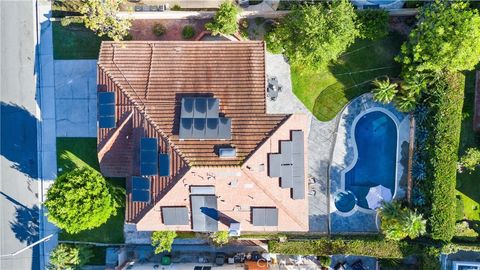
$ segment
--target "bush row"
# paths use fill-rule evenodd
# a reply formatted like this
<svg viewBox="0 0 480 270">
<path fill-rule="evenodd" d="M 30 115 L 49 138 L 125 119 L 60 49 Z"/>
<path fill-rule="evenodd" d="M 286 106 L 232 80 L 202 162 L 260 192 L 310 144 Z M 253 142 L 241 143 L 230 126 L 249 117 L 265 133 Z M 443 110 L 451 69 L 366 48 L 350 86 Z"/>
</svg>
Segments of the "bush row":
<svg viewBox="0 0 480 270">
<path fill-rule="evenodd" d="M 431 205 L 429 216 L 430 235 L 433 239 L 445 241 L 450 241 L 454 235 L 455 231 L 456 200 L 455 196 L 457 155 L 459 145 L 464 91 L 464 76 L 459 73 L 449 73 L 438 81 L 430 92 L 428 106 L 430 111 L 429 132 L 429 136 L 427 140 L 427 149 L 429 156 L 427 163 L 427 196 Z"/>
</svg>

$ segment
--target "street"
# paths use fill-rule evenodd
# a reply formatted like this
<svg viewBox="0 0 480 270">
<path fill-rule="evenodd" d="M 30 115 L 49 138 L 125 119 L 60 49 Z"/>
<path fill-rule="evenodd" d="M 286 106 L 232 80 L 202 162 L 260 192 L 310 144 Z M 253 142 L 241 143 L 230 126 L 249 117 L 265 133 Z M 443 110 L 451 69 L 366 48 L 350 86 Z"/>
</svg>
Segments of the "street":
<svg viewBox="0 0 480 270">
<path fill-rule="evenodd" d="M 0 177 L 0 254 L 5 255 L 17 251 L 38 240 L 39 233 L 38 198 L 38 184 L 37 180 L 38 172 L 37 145 L 37 115 L 35 65 L 36 14 L 34 1 L 26 0 L 6 1 L 2 0 L 0 8 L 1 26 L 1 65 L 0 114 L 1 118 Z M 39 255 L 38 246 L 33 249 L 28 249 L 17 256 L 0 258 L 0 269 L 39 269 Z"/>
</svg>

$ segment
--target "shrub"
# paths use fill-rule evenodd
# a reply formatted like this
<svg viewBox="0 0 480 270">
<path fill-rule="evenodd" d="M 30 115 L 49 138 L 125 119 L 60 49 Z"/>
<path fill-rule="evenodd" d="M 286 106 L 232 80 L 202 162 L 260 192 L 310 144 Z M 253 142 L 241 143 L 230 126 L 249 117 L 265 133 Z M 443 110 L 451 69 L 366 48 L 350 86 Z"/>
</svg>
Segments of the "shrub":
<svg viewBox="0 0 480 270">
<path fill-rule="evenodd" d="M 462 173 L 464 169 L 470 172 L 470 173 L 476 169 L 480 164 L 480 149 L 473 148 L 469 148 L 461 158 L 459 162 L 459 167 L 463 169 L 461 171 Z"/>
<path fill-rule="evenodd" d="M 161 23 L 155 23 L 152 28 L 152 32 L 158 37 L 160 37 L 166 33 L 166 27 Z"/>
<path fill-rule="evenodd" d="M 407 237 L 413 239 L 425 234 L 426 230 L 426 222 L 421 214 L 417 214 L 417 212 L 407 208 L 403 207 L 397 202 L 393 202 L 391 203 L 385 203 L 380 211 L 381 224 L 381 228 L 387 239 L 397 241 L 401 240 Z"/>
<path fill-rule="evenodd" d="M 182 32 L 182 37 L 185 39 L 190 39 L 195 36 L 196 32 L 195 33 L 195 28 L 191 25 L 187 25 L 183 27 Z"/>
<path fill-rule="evenodd" d="M 421 257 L 421 269 L 424 270 L 439 270 L 441 269 L 440 258 L 440 253 L 441 253 L 440 249 L 439 249 L 435 247 L 428 247 L 424 249 L 424 250 Z"/>
<path fill-rule="evenodd" d="M 180 5 L 176 4 L 175 5 L 174 4 L 170 10 L 173 11 L 181 11 L 181 9 L 182 9 Z"/>
<path fill-rule="evenodd" d="M 234 3 L 229 1 L 226 1 L 221 4 L 214 17 L 212 22 L 207 23 L 205 26 L 206 29 L 212 32 L 212 35 L 224 34 L 229 35 L 236 33 L 238 29 L 237 17 L 239 13 L 239 9 L 237 7 Z"/>
<path fill-rule="evenodd" d="M 378 102 L 386 104 L 392 102 L 397 92 L 398 92 L 397 87 L 399 86 L 395 83 L 391 83 L 388 77 L 384 80 L 380 80 L 376 79 L 372 82 L 374 86 L 372 90 L 374 100 L 378 101 Z"/>
<path fill-rule="evenodd" d="M 177 235 L 175 231 L 156 231 L 152 233 L 151 239 L 152 245 L 155 249 L 155 254 L 157 254 L 161 253 L 165 251 L 170 252 L 174 241 Z"/>
<path fill-rule="evenodd" d="M 454 235 L 456 215 L 455 194 L 458 152 L 462 119 L 462 114 L 464 90 L 464 76 L 459 73 L 448 73 L 445 77 L 436 83 L 428 102 L 430 113 L 429 137 L 427 142 L 427 146 L 429 157 L 427 164 L 427 178 L 429 179 L 426 191 L 428 192 L 431 208 L 428 219 L 429 221 L 431 237 L 437 240 L 450 241 Z"/>
<path fill-rule="evenodd" d="M 106 222 L 112 215 L 116 215 L 119 204 L 115 199 L 113 190 L 104 179 L 101 174 L 89 167 L 84 167 L 64 174 L 58 177 L 47 193 L 47 198 L 45 205 L 48 210 L 48 220 L 69 233 L 77 233 L 81 231 L 98 227 Z"/>
<path fill-rule="evenodd" d="M 323 267 L 330 267 L 330 266 L 332 262 L 332 258 L 329 256 L 320 256 L 319 259 L 320 265 Z"/>
<path fill-rule="evenodd" d="M 229 235 L 228 231 L 218 231 L 213 233 L 212 233 L 210 237 L 214 245 L 219 246 L 223 246 L 223 245 L 228 243 L 229 241 Z"/>
<path fill-rule="evenodd" d="M 352 5 L 349 1 L 343 0 L 335 0 L 326 4 L 310 5 L 300 5 L 294 8 L 289 14 L 284 17 L 271 33 L 268 34 L 266 39 L 269 50 L 276 52 L 283 50 L 286 55 L 293 66 L 301 66 L 306 69 L 315 70 L 323 68 L 329 61 L 336 60 L 355 40 L 360 35 L 356 25 L 356 14 Z"/>
<path fill-rule="evenodd" d="M 88 249 L 84 247 L 76 247 L 72 245 L 60 244 L 51 251 L 50 256 L 49 265 L 48 269 L 57 270 L 76 269 L 86 264 L 89 259 L 93 257 L 93 253 Z"/>
<path fill-rule="evenodd" d="M 364 9 L 362 10 L 357 10 L 358 25 L 360 34 L 360 37 L 367 39 L 373 40 L 380 39 L 388 35 L 389 29 L 388 20 L 389 22 L 389 15 L 387 11 L 382 9 Z"/>
</svg>

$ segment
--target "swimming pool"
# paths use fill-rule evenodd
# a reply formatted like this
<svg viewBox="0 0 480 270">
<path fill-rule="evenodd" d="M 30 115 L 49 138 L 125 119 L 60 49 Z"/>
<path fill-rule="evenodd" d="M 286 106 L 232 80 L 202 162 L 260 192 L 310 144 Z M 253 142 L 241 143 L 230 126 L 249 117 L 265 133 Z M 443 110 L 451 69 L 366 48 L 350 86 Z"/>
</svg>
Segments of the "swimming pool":
<svg viewBox="0 0 480 270">
<path fill-rule="evenodd" d="M 395 194 L 396 178 L 397 150 L 397 126 L 391 117 L 384 112 L 380 111 L 372 111 L 360 116 L 354 124 L 352 130 L 354 133 L 354 145 L 353 146 L 356 150 L 356 159 L 353 163 L 353 167 L 349 167 L 344 170 L 345 191 L 350 191 L 355 197 L 358 206 L 367 209 L 369 208 L 366 198 L 370 188 L 378 185 L 382 185 L 390 189 L 392 194 Z"/>
</svg>

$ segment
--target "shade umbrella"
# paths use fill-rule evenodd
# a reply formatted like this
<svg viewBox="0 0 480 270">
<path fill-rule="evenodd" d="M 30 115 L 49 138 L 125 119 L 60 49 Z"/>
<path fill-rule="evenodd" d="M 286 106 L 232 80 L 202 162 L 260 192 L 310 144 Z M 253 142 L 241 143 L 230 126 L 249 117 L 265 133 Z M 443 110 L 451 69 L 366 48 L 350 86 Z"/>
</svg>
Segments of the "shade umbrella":
<svg viewBox="0 0 480 270">
<path fill-rule="evenodd" d="M 385 187 L 381 185 L 379 185 L 370 188 L 368 193 L 366 197 L 367 202 L 370 209 L 376 209 L 380 207 L 383 201 L 388 202 L 392 200 L 392 194 L 390 189 Z"/>
</svg>

